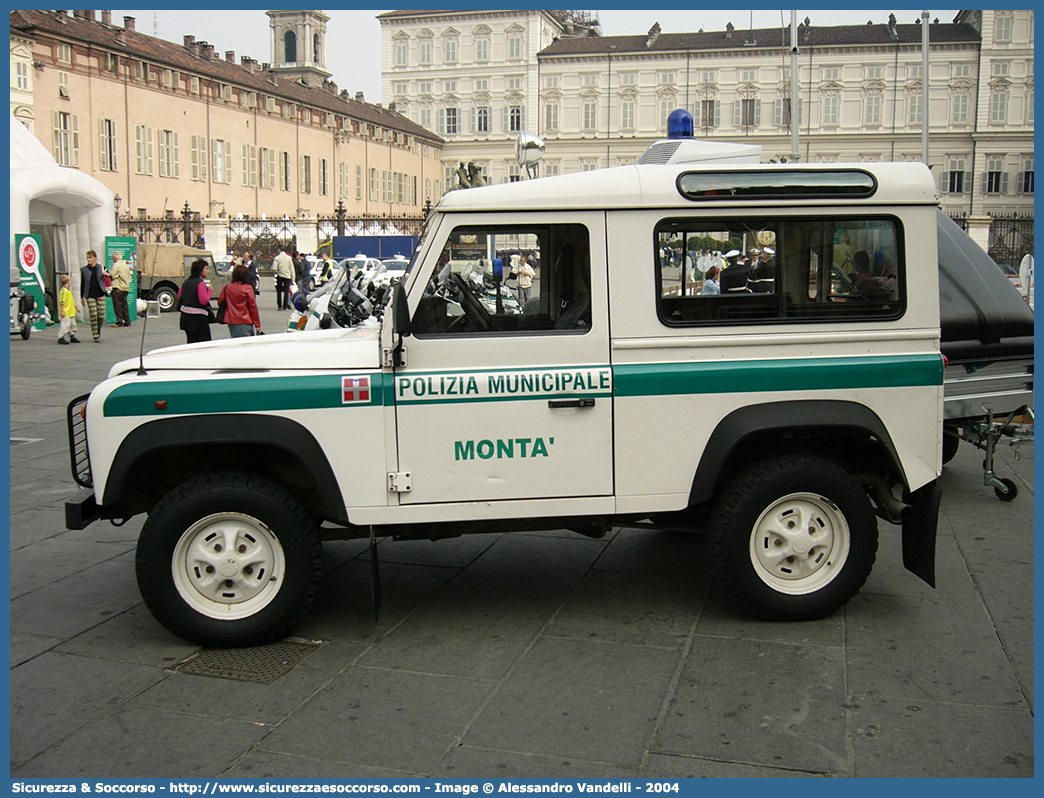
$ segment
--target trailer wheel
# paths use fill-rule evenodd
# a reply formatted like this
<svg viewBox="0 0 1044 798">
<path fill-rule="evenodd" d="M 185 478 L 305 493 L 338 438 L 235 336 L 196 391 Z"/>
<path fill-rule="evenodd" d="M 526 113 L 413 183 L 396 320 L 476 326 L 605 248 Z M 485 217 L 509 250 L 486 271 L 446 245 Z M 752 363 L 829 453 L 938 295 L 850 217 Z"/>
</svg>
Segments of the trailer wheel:
<svg viewBox="0 0 1044 798">
<path fill-rule="evenodd" d="M 136 571 L 139 588 L 146 605 L 161 624 L 185 640 L 211 647 L 251 646 L 268 642 L 285 634 L 312 600 L 320 578 L 321 548 L 314 523 L 299 503 L 284 489 L 272 481 L 254 474 L 213 474 L 191 480 L 175 488 L 156 505 L 142 529 L 137 548 Z"/>
<path fill-rule="evenodd" d="M 712 549 L 716 572 L 730 594 L 750 613 L 769 620 L 804 620 L 823 617 L 843 606 L 860 590 L 872 568 L 877 550 L 877 524 L 867 494 L 852 476 L 833 464 L 815 457 L 792 456 L 771 459 L 755 463 L 740 474 L 718 502 L 712 521 Z"/>
<path fill-rule="evenodd" d="M 1003 501 L 1011 502 L 1018 496 L 1018 488 L 1016 483 L 1009 478 L 1000 478 L 1001 483 L 1003 483 L 1003 487 L 995 487 L 994 490 L 997 497 Z"/>
</svg>

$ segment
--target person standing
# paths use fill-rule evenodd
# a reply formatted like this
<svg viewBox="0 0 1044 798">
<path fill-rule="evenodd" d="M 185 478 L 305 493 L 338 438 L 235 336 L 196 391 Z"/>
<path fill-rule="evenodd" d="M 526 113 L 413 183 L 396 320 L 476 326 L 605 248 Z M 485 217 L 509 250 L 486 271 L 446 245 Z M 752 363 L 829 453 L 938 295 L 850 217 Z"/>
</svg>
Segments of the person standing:
<svg viewBox="0 0 1044 798">
<path fill-rule="evenodd" d="M 118 252 L 112 252 L 112 262 L 109 272 L 111 283 L 110 293 L 112 300 L 114 314 L 116 321 L 113 327 L 131 326 L 128 304 L 128 296 L 130 287 L 131 273 L 128 265 Z"/>
<path fill-rule="evenodd" d="M 283 248 L 275 258 L 273 264 L 276 275 L 277 310 L 284 310 L 289 309 L 289 288 L 294 275 L 294 263 L 289 253 L 289 248 Z"/>
<path fill-rule="evenodd" d="M 260 282 L 257 267 L 250 252 L 245 252 L 243 256 L 243 265 L 247 267 L 248 273 L 248 282 L 253 288 L 255 297 L 260 294 Z"/>
<path fill-rule="evenodd" d="M 58 344 L 81 343 L 75 334 L 76 326 L 76 316 L 79 309 L 76 304 L 73 294 L 70 288 L 70 276 L 63 273 L 60 277 L 61 287 L 58 298 L 58 313 L 60 321 Z"/>
<path fill-rule="evenodd" d="M 108 294 L 104 284 L 105 275 L 102 266 L 98 261 L 96 252 L 92 249 L 86 252 L 87 265 L 81 268 L 81 298 L 87 307 L 93 339 L 95 343 L 101 342 L 101 329 L 105 314 L 105 300 Z"/>
<path fill-rule="evenodd" d="M 701 292 L 702 295 L 721 295 L 720 287 L 717 281 L 719 273 L 718 267 L 711 265 L 705 273 L 705 276 Z"/>
<path fill-rule="evenodd" d="M 521 258 L 516 268 L 517 296 L 519 304 L 524 312 L 526 303 L 529 297 L 533 279 L 535 276 L 535 271 L 525 258 Z"/>
<path fill-rule="evenodd" d="M 205 281 L 208 276 L 208 262 L 203 259 L 198 259 L 192 263 L 190 270 L 190 278 L 184 282 L 179 292 L 176 308 L 180 311 L 180 329 L 186 332 L 187 343 L 201 342 L 211 340 L 210 325 L 211 312 L 210 307 L 211 290 Z"/>
<path fill-rule="evenodd" d="M 294 272 L 298 290 L 302 294 L 307 295 L 310 288 L 309 281 L 310 283 L 309 264 L 304 254 L 299 252 L 294 254 Z"/>
<path fill-rule="evenodd" d="M 259 333 L 261 327 L 258 310 L 253 289 L 249 281 L 249 272 L 247 267 L 241 264 L 235 267 L 232 274 L 232 281 L 223 288 L 219 296 L 219 304 L 225 302 L 225 323 L 229 326 L 230 337 L 248 337 Z"/>
</svg>

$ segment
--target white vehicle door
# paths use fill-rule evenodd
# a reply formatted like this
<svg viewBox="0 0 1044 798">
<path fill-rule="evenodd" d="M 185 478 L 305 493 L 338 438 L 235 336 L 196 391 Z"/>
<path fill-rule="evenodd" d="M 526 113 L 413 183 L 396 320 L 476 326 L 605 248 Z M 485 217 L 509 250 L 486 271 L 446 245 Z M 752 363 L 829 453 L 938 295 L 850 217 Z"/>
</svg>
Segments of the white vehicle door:
<svg viewBox="0 0 1044 798">
<path fill-rule="evenodd" d="M 411 491 L 399 494 L 400 504 L 607 496 L 613 493 L 612 450 L 612 373 L 610 369 L 604 214 L 588 212 L 514 216 L 483 214 L 453 215 L 444 220 L 431 251 L 440 253 L 436 263 L 431 257 L 411 289 L 411 336 L 406 339 L 407 364 L 396 369 L 394 384 L 400 470 L 411 474 Z M 537 275 L 525 296 L 505 296 L 512 254 L 534 258 Z M 475 265 L 463 272 L 452 269 L 449 262 L 466 260 Z"/>
</svg>

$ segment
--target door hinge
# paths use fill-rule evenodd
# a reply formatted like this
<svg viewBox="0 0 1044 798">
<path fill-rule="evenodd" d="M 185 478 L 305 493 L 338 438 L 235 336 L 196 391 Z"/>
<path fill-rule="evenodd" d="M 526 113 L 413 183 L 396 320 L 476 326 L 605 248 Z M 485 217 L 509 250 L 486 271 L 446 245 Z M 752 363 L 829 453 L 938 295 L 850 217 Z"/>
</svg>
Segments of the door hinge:
<svg viewBox="0 0 1044 798">
<path fill-rule="evenodd" d="M 382 348 L 382 368 L 394 368 L 406 365 L 406 350 L 405 346 L 400 345 L 396 348 Z"/>
<path fill-rule="evenodd" d="M 388 472 L 388 491 L 394 493 L 410 492 L 412 489 L 411 472 Z"/>
</svg>

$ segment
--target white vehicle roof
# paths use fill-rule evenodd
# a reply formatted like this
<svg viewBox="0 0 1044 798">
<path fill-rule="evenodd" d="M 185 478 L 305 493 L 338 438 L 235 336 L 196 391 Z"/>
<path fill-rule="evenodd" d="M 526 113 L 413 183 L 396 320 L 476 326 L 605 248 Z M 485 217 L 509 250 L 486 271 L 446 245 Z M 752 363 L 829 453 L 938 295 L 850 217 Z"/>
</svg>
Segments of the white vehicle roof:
<svg viewBox="0 0 1044 798">
<path fill-rule="evenodd" d="M 733 197 L 689 199 L 680 193 L 676 182 L 684 174 L 739 175 L 746 173 L 783 173 L 808 174 L 811 180 L 817 174 L 862 172 L 873 177 L 877 185 L 870 197 L 829 199 L 830 204 L 839 205 L 871 203 L 877 205 L 938 204 L 934 179 L 927 167 L 919 163 L 888 163 L 764 164 L 707 164 L 632 165 L 448 192 L 438 204 L 438 210 L 446 212 L 496 210 L 601 209 L 644 207 L 719 207 L 742 203 L 746 206 L 821 205 L 826 201 L 820 197 L 773 197 L 770 193 L 761 198 Z"/>
</svg>

